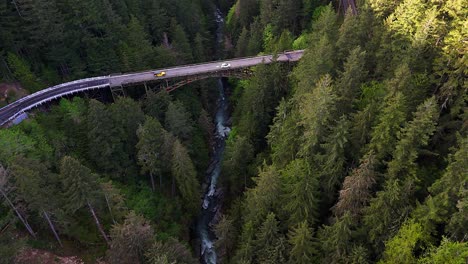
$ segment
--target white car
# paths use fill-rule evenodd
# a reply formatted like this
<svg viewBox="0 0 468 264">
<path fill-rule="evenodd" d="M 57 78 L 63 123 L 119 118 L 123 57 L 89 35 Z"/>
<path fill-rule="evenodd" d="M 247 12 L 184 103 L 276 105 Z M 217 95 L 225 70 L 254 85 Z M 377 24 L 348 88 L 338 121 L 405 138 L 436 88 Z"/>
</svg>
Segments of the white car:
<svg viewBox="0 0 468 264">
<path fill-rule="evenodd" d="M 223 68 L 228 68 L 232 65 L 229 63 L 222 63 L 220 67 Z"/>
</svg>

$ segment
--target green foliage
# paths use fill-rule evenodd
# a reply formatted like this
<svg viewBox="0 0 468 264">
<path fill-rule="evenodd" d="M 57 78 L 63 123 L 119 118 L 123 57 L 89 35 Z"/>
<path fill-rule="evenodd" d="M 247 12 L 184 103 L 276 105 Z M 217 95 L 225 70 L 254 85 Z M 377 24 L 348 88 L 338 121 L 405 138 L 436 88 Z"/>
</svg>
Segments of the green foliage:
<svg viewBox="0 0 468 264">
<path fill-rule="evenodd" d="M 416 263 L 416 259 L 412 252 L 417 251 L 418 242 L 424 239 L 424 235 L 420 224 L 409 221 L 402 225 L 397 235 L 390 240 L 386 244 L 386 248 L 384 254 L 383 260 L 378 263 Z"/>
<path fill-rule="evenodd" d="M 158 172 L 162 178 L 161 174 L 162 166 L 160 157 L 163 156 L 161 152 L 164 139 L 164 133 L 168 133 L 164 131 L 160 123 L 155 119 L 151 117 L 147 117 L 144 125 L 140 125 L 140 126 L 136 132 L 139 140 L 136 146 L 137 150 L 137 159 L 139 164 L 142 168 L 142 173 L 158 174 Z M 163 183 L 161 178 L 160 183 Z"/>
<path fill-rule="evenodd" d="M 365 68 L 365 58 L 366 54 L 359 46 L 352 50 L 344 63 L 344 70 L 339 75 L 336 86 L 338 95 L 340 99 L 340 112 L 343 114 L 350 113 L 352 106 L 360 91 L 361 83 L 365 80 L 367 76 L 367 72 Z"/>
<path fill-rule="evenodd" d="M 172 41 L 171 45 L 172 44 L 176 52 L 178 53 L 177 62 L 179 64 L 192 62 L 193 58 L 190 44 L 186 35 L 181 25 L 177 24 L 176 20 L 172 20 L 171 23 L 170 29 Z"/>
<path fill-rule="evenodd" d="M 294 77 L 298 80 L 298 84 L 296 88 L 296 94 L 303 94 L 312 91 L 316 83 L 320 80 L 323 75 L 332 73 L 334 66 L 334 45 L 327 35 L 322 35 L 321 38 L 306 50 L 303 56 L 304 59 L 300 61 L 298 66 L 294 72 Z"/>
<path fill-rule="evenodd" d="M 151 191 L 151 189 L 146 185 L 142 185 L 140 186 L 134 186 L 130 188 L 121 187 L 126 198 L 125 203 L 128 208 L 138 214 L 151 221 L 153 227 L 158 231 L 157 236 L 162 239 L 171 236 L 177 237 L 181 231 L 181 227 L 179 223 L 182 215 L 180 203 L 172 199 L 167 198 L 163 194 Z"/>
<path fill-rule="evenodd" d="M 418 263 L 431 264 L 439 264 L 446 263 L 463 264 L 468 257 L 468 244 L 465 242 L 459 242 L 451 241 L 447 238 L 443 238 L 440 246 L 431 248 L 427 254 L 423 257 L 418 260 Z"/>
<path fill-rule="evenodd" d="M 468 226 L 466 120 L 466 9 L 463 1 L 381 0 L 355 1 L 357 12 L 338 13 L 324 1 L 270 0 L 225 0 L 218 3 L 223 12 L 229 10 L 224 38 L 217 53 L 223 57 L 253 55 L 263 52 L 279 52 L 292 47 L 307 50 L 293 71 L 290 81 L 288 69 L 275 63 L 256 67 L 251 78 L 234 83 L 230 99 L 233 111 L 232 128 L 225 151 L 221 179 L 225 191 L 223 216 L 215 229 L 219 239 L 215 245 L 221 261 L 232 263 L 447 263 L 464 263 L 467 257 L 466 235 Z M 48 210 L 60 233 L 80 243 L 80 251 L 103 242 L 88 211 L 93 206 L 105 229 L 118 222 L 112 230 L 114 262 L 169 263 L 197 263 L 190 251 L 174 237 L 187 238 L 191 218 L 199 207 L 200 185 L 208 160 L 208 143 L 213 140 L 211 117 L 213 110 L 215 85 L 204 83 L 174 94 L 149 92 L 142 105 L 127 98 L 105 105 L 93 100 L 62 100 L 59 105 L 18 126 L 0 131 L 0 161 L 12 174 L 8 195 L 40 235 L 47 224 L 38 213 L 42 209 Z M 0 67 L 5 80 L 17 79 L 26 89 L 35 90 L 47 84 L 118 71 L 133 71 L 210 59 L 213 55 L 215 31 L 212 2 L 206 1 L 70 1 L 16 1 L 0 3 Z M 159 177 L 159 188 L 152 193 L 146 180 L 137 173 L 138 164 L 143 174 Z M 0 206 L 2 231 L 8 220 L 15 225 L 14 211 Z M 10 260 L 16 247 L 12 240 L 1 251 L 1 260 Z M 128 208 L 150 220 L 132 215 L 122 222 Z M 149 221 L 160 241 L 154 241 Z M 253 169 L 262 163 L 258 172 Z"/>
<path fill-rule="evenodd" d="M 177 183 L 177 187 L 180 192 L 186 208 L 191 212 L 195 212 L 197 207 L 199 204 L 199 193 L 200 187 L 196 175 L 196 171 L 194 166 L 191 160 L 185 147 L 181 144 L 179 140 L 176 140 L 174 144 L 173 150 L 172 167 L 172 174 L 175 179 Z"/>
<path fill-rule="evenodd" d="M 222 259 L 228 259 L 232 253 L 232 250 L 235 244 L 236 230 L 232 220 L 223 215 L 219 221 L 216 225 L 214 229 L 215 234 L 217 238 L 215 242 L 215 246 L 218 257 Z"/>
<path fill-rule="evenodd" d="M 34 153 L 35 149 L 35 143 L 33 139 L 24 134 L 25 133 L 18 129 L 10 129 L 8 130 L 0 130 L 0 161 L 4 164 L 9 164 L 13 160 L 15 156 L 20 155 L 25 155 L 30 153 Z"/>
<path fill-rule="evenodd" d="M 257 227 L 270 211 L 277 211 L 279 206 L 280 188 L 281 188 L 280 181 L 280 175 L 274 166 L 268 166 L 264 164 L 259 173 L 258 178 L 253 179 L 256 184 L 255 187 L 246 191 L 245 218 L 247 222 L 251 222 Z"/>
<path fill-rule="evenodd" d="M 279 223 L 277 221 L 274 213 L 269 213 L 263 223 L 259 228 L 256 241 L 256 245 L 257 249 L 255 253 L 258 262 L 262 263 L 264 262 L 271 263 L 280 262 L 281 253 L 277 247 L 281 239 L 278 228 Z"/>
<path fill-rule="evenodd" d="M 12 53 L 8 53 L 8 63 L 11 68 L 13 72 L 14 77 L 20 81 L 23 86 L 31 93 L 41 90 L 42 86 L 35 75 L 31 71 L 29 66 L 25 60 L 19 57 Z"/>
<path fill-rule="evenodd" d="M 399 141 L 393 154 L 393 160 L 388 163 L 388 176 L 391 178 L 406 178 L 415 175 L 415 161 L 418 156 L 418 149 L 428 144 L 429 137 L 431 136 L 435 129 L 435 122 L 438 118 L 438 111 L 437 104 L 434 97 L 433 97 L 426 100 L 422 105 L 418 106 L 417 110 L 414 114 L 413 120 L 409 122 L 400 135 Z"/>
<path fill-rule="evenodd" d="M 317 176 L 312 171 L 309 164 L 305 160 L 297 159 L 287 165 L 285 169 L 281 171 L 282 180 L 284 183 L 284 197 L 285 203 L 282 208 L 287 216 L 289 227 L 294 227 L 305 220 L 313 225 L 317 220 L 318 215 L 317 213 L 319 198 L 318 191 L 319 189 Z"/>
<path fill-rule="evenodd" d="M 8 230 L 3 232 L 2 236 L 0 236 L 0 249 L 0 264 L 8 264 L 13 263 L 16 257 L 25 246 L 25 241 L 23 238 L 19 239 L 15 238 L 14 231 Z"/>
<path fill-rule="evenodd" d="M 60 174 L 59 179 L 61 183 L 63 194 L 63 206 L 67 213 L 73 213 L 85 206 L 95 198 L 99 189 L 97 182 L 98 175 L 92 173 L 90 169 L 84 166 L 77 160 L 66 155 L 62 160 L 60 166 Z"/>
<path fill-rule="evenodd" d="M 90 160 L 99 165 L 101 169 L 110 171 L 114 169 L 114 155 L 115 149 L 121 147 L 121 143 L 116 130 L 114 130 L 114 124 L 110 112 L 105 105 L 95 100 L 90 100 L 87 118 L 87 127 L 88 131 L 87 135 L 89 148 L 88 153 Z"/>
<path fill-rule="evenodd" d="M 313 262 L 314 258 L 317 254 L 316 247 L 316 242 L 313 238 L 313 231 L 309 227 L 307 221 L 298 224 L 298 226 L 293 229 L 289 232 L 289 242 L 292 247 L 290 255 L 290 263 L 295 264 L 305 264 Z"/>
<path fill-rule="evenodd" d="M 143 102 L 143 109 L 146 114 L 159 120 L 159 122 L 164 123 L 165 118 L 165 114 L 171 101 L 171 96 L 167 91 L 163 89 L 163 90 L 156 93 L 151 91 L 148 92 L 144 101 Z"/>
<path fill-rule="evenodd" d="M 405 98 L 401 93 L 396 93 L 394 96 L 386 98 L 385 106 L 380 114 L 378 118 L 378 124 L 373 129 L 369 146 L 375 151 L 378 159 L 387 158 L 393 151 L 393 149 L 397 141 L 397 136 L 406 119 L 405 111 L 406 107 Z"/>
<path fill-rule="evenodd" d="M 56 181 L 58 175 L 53 175 L 49 170 L 45 164 L 33 159 L 28 159 L 21 157 L 17 157 L 14 161 L 11 167 L 11 173 L 15 180 L 15 184 L 20 198 L 28 203 L 30 209 L 41 215 L 43 210 L 51 211 L 52 210 L 57 210 L 57 206 L 60 199 L 58 185 Z M 55 194 L 52 199 L 51 194 Z"/>
<path fill-rule="evenodd" d="M 293 108 L 292 102 L 282 100 L 276 110 L 277 110 L 276 115 L 273 120 L 273 123 L 270 127 L 270 131 L 266 138 L 271 149 L 271 157 L 275 164 L 283 167 L 295 158 L 299 148 L 300 142 L 300 136 L 302 131 L 301 127 L 297 125 L 300 116 L 296 108 Z"/>
<path fill-rule="evenodd" d="M 159 241 L 156 241 L 147 252 L 146 256 L 150 263 L 159 263 L 167 258 L 167 262 L 161 262 L 164 263 L 173 263 L 194 264 L 199 262 L 193 257 L 191 253 L 184 244 L 173 238 L 169 238 L 166 242 L 163 243 Z"/>
<path fill-rule="evenodd" d="M 274 110 L 277 105 L 279 100 L 284 94 L 287 88 L 287 84 L 283 78 L 284 70 L 277 62 L 271 65 L 261 65 L 257 66 L 253 77 L 247 82 L 243 90 L 240 100 L 236 109 L 234 115 L 238 120 L 236 126 L 241 134 L 243 135 L 257 148 L 264 145 L 264 138 L 268 131 L 268 127 L 273 117 Z"/>
<path fill-rule="evenodd" d="M 345 212 L 345 215 L 329 226 L 324 226 L 324 228 L 319 230 L 318 234 L 319 240 L 322 242 L 321 247 L 322 262 L 326 263 L 339 263 L 346 262 L 350 257 L 353 246 L 353 242 L 352 244 L 354 233 L 352 227 L 353 222 L 351 215 Z"/>
<path fill-rule="evenodd" d="M 301 34 L 298 38 L 293 41 L 292 47 L 295 51 L 296 50 L 306 49 L 310 44 L 308 40 L 309 36 L 306 34 Z"/>
<path fill-rule="evenodd" d="M 230 137 L 227 141 L 223 160 L 222 169 L 223 177 L 226 186 L 229 191 L 229 194 L 233 197 L 238 196 L 247 185 L 247 182 L 250 178 L 251 173 L 249 169 L 249 165 L 253 160 L 253 146 L 249 143 L 245 137 Z"/>
<path fill-rule="evenodd" d="M 148 250 L 152 243 L 153 239 L 153 230 L 148 221 L 132 211 L 125 217 L 125 221 L 121 224 L 117 224 L 112 227 L 110 234 L 111 234 L 112 240 L 110 247 L 106 254 L 109 261 L 113 263 L 132 263 L 144 261 L 144 253 Z"/>
<path fill-rule="evenodd" d="M 304 127 L 303 143 L 301 147 L 301 152 L 303 156 L 311 156 L 325 136 L 329 124 L 335 117 L 336 106 L 335 104 L 337 97 L 334 91 L 331 78 L 329 75 L 325 75 L 317 82 L 313 91 L 302 95 L 300 103 L 300 124 Z"/>
<path fill-rule="evenodd" d="M 174 102 L 169 103 L 168 108 L 166 114 L 165 128 L 175 136 L 182 140 L 188 140 L 191 136 L 193 129 L 193 122 L 191 119 L 190 114 L 186 109 L 183 104 L 179 100 Z"/>
<path fill-rule="evenodd" d="M 152 64 L 151 60 L 154 52 L 150 42 L 149 43 L 149 38 L 143 27 L 137 17 L 131 15 L 131 17 L 124 34 L 125 37 L 119 46 L 120 60 L 122 64 L 122 68 L 124 71 L 137 70 L 147 69 Z"/>
</svg>

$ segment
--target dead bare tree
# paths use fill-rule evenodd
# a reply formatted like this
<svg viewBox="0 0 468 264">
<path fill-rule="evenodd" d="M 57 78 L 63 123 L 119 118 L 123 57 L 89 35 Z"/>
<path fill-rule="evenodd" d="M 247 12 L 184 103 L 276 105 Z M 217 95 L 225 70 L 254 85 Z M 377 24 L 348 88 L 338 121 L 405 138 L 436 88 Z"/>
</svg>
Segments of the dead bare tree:
<svg viewBox="0 0 468 264">
<path fill-rule="evenodd" d="M 13 203 L 8 196 L 8 193 L 10 188 L 8 184 L 9 175 L 9 171 L 6 169 L 0 164 L 0 194 L 4 197 L 7 202 L 7 203 L 14 211 L 29 233 L 35 238 L 36 236 L 34 232 L 31 227 L 27 221 L 21 214 L 18 209 Z"/>
</svg>

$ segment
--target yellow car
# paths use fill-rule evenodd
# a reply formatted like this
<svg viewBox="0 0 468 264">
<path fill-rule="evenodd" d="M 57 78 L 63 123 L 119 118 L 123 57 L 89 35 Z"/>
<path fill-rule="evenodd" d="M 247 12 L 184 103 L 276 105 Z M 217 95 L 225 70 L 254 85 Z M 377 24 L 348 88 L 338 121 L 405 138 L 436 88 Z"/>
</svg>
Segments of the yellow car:
<svg viewBox="0 0 468 264">
<path fill-rule="evenodd" d="M 166 72 L 165 71 L 161 71 L 161 72 L 154 73 L 154 76 L 157 77 L 162 77 L 166 75 Z"/>
</svg>

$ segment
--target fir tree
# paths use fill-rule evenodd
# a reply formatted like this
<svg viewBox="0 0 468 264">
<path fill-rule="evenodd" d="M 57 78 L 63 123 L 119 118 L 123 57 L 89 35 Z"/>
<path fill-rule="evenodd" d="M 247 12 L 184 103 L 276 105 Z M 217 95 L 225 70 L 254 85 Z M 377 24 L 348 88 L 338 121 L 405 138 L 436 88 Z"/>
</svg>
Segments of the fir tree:
<svg viewBox="0 0 468 264">
<path fill-rule="evenodd" d="M 289 243 L 291 244 L 290 261 L 291 264 L 305 264 L 310 263 L 316 261 L 316 257 L 318 253 L 316 249 L 316 242 L 313 237 L 313 230 L 310 229 L 307 221 L 303 221 L 290 231 L 288 235 L 289 239 Z"/>
<path fill-rule="evenodd" d="M 144 261 L 144 254 L 151 246 L 153 239 L 153 230 L 152 228 L 147 220 L 131 211 L 125 218 L 125 221 L 121 224 L 117 224 L 113 226 L 110 232 L 110 235 L 112 239 L 109 249 L 106 254 L 109 261 L 113 263 L 139 263 Z"/>
<path fill-rule="evenodd" d="M 305 221 L 314 225 L 317 220 L 318 215 L 319 193 L 319 189 L 317 176 L 313 172 L 309 164 L 304 160 L 300 159 L 296 159 L 286 166 L 286 168 L 281 172 L 282 176 L 282 180 L 284 183 L 284 200 L 285 202 L 283 208 L 287 216 L 289 227 L 294 227 Z"/>
<path fill-rule="evenodd" d="M 177 183 L 177 187 L 186 206 L 191 212 L 195 212 L 200 200 L 199 193 L 200 187 L 196 175 L 196 171 L 188 153 L 185 147 L 181 144 L 179 140 L 176 140 L 174 144 L 172 154 L 173 156 L 171 164 L 172 164 L 172 173 Z"/>
<path fill-rule="evenodd" d="M 151 117 L 147 117 L 145 123 L 139 127 L 137 131 L 137 135 L 139 140 L 136 146 L 137 150 L 137 156 L 138 162 L 142 168 L 142 173 L 149 173 L 151 181 L 153 192 L 155 189 L 155 185 L 153 175 L 159 175 L 159 187 L 162 188 L 161 154 L 162 156 L 161 150 L 164 138 L 164 132 L 162 127 L 160 123 L 155 119 Z"/>
</svg>

